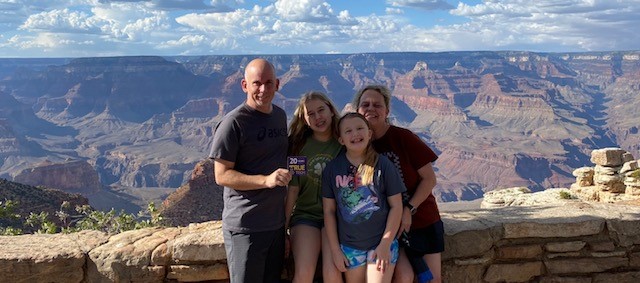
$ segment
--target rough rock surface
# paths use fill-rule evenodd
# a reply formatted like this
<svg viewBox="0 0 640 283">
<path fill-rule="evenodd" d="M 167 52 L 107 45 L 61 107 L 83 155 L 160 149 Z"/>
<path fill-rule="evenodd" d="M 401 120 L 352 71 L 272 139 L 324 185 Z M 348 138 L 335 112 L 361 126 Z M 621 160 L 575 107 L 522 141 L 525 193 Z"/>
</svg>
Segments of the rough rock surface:
<svg viewBox="0 0 640 283">
<path fill-rule="evenodd" d="M 640 206 L 585 202 L 573 199 L 561 204 L 507 207 L 441 213 L 445 227 L 445 251 L 443 255 L 443 277 L 445 282 L 574 282 L 575 278 L 584 278 L 591 282 L 608 282 L 636 282 L 640 272 Z M 70 234 L 46 235 L 0 236 L 0 282 L 225 282 L 228 278 L 220 221 L 213 221 L 183 227 L 149 228 L 108 236 L 100 232 L 88 231 Z M 283 276 L 289 279 L 291 274 L 284 272 Z"/>
<path fill-rule="evenodd" d="M 96 192 L 102 189 L 98 174 L 92 166 L 85 161 L 69 161 L 71 162 L 58 163 L 54 164 L 49 162 L 44 163 L 34 168 L 24 170 L 14 177 L 14 181 L 20 183 L 36 186 L 43 186 L 73 193 L 80 193 L 84 195 L 88 195 Z"/>
<path fill-rule="evenodd" d="M 215 183 L 213 172 L 213 160 L 207 159 L 198 163 L 193 170 L 189 182 L 179 188 L 168 196 L 163 202 L 161 208 L 161 212 L 165 220 L 166 224 L 173 226 L 186 226 L 192 223 L 197 223 L 221 219 L 223 204 L 222 200 L 223 188 Z"/>
</svg>

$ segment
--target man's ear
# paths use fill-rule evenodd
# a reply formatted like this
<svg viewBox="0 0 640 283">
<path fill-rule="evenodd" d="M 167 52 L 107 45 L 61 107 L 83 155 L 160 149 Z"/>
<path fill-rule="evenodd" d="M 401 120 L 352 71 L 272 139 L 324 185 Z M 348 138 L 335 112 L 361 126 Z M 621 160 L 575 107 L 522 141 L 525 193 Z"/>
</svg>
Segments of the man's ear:
<svg viewBox="0 0 640 283">
<path fill-rule="evenodd" d="M 241 86 L 243 91 L 246 92 L 247 90 L 247 83 L 245 79 L 243 78 L 241 81 Z"/>
<path fill-rule="evenodd" d="M 279 83 L 280 83 L 279 79 L 276 78 L 276 82 L 275 80 L 276 86 L 276 91 L 279 91 L 280 87 L 279 89 Z"/>
</svg>

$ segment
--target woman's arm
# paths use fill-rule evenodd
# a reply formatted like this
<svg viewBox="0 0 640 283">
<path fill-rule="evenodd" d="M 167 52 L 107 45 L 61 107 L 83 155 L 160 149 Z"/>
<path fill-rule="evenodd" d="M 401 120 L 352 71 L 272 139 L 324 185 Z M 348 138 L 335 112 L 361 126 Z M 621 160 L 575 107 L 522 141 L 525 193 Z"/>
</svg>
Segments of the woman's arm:
<svg viewBox="0 0 640 283">
<path fill-rule="evenodd" d="M 418 184 L 416 190 L 409 200 L 409 204 L 416 208 L 425 201 L 432 192 L 436 184 L 436 176 L 431 163 L 428 163 L 419 169 L 418 168 L 418 173 L 422 180 Z M 411 212 L 409 208 L 405 206 L 402 213 L 402 219 L 401 224 L 398 230 L 409 232 L 412 222 L 412 216 Z"/>
<path fill-rule="evenodd" d="M 418 173 L 421 178 L 421 180 L 418 185 L 415 192 L 409 201 L 412 206 L 417 207 L 425 201 L 432 192 L 436 184 L 436 176 L 431 163 L 428 163 L 419 169 L 418 168 Z"/>
<path fill-rule="evenodd" d="M 327 235 L 334 264 L 340 272 L 346 272 L 347 270 L 348 262 L 343 253 L 340 247 L 338 237 L 337 231 L 336 208 L 336 203 L 334 199 L 323 197 L 323 213 L 325 226 L 325 230 Z"/>
</svg>

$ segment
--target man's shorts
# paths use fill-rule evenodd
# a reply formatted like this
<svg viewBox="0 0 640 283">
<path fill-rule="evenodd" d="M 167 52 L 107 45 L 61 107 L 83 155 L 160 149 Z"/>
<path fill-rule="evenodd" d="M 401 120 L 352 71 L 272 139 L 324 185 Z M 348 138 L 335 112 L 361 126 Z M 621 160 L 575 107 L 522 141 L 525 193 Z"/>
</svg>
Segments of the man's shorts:
<svg viewBox="0 0 640 283">
<path fill-rule="evenodd" d="M 371 250 L 360 250 L 349 247 L 341 244 L 340 246 L 344 254 L 347 259 L 349 264 L 348 268 L 351 269 L 364 265 L 368 262 L 375 262 L 376 258 L 373 257 L 373 255 L 375 248 Z M 399 247 L 398 240 L 394 239 L 390 247 L 391 255 L 391 263 L 394 264 L 397 262 L 399 254 Z"/>
</svg>

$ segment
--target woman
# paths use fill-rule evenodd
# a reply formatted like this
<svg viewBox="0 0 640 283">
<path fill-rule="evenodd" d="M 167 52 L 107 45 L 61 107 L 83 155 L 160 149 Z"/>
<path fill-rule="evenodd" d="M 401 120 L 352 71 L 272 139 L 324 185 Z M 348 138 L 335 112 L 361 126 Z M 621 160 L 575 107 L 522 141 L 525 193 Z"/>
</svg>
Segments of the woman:
<svg viewBox="0 0 640 283">
<path fill-rule="evenodd" d="M 380 85 L 371 85 L 365 87 L 355 95 L 353 107 L 357 107 L 357 112 L 365 116 L 373 131 L 373 147 L 380 153 L 388 157 L 399 169 L 408 193 L 408 197 L 404 203 L 404 208 L 399 232 L 408 231 L 412 242 L 421 243 L 420 254 L 433 274 L 433 282 L 441 282 L 441 254 L 444 249 L 444 231 L 435 198 L 432 191 L 436 184 L 436 176 L 432 164 L 438 157 L 421 139 L 409 130 L 388 124 L 391 95 L 389 89 Z M 394 282 L 413 282 L 414 272 L 404 249 L 401 251 L 394 276 Z"/>
<path fill-rule="evenodd" d="M 286 224 L 289 229 L 295 268 L 293 282 L 312 282 L 315 274 L 318 257 L 321 251 L 323 260 L 323 276 L 324 282 L 342 282 L 342 274 L 334 267 L 323 226 L 323 215 L 321 193 L 321 174 L 326 164 L 336 156 L 342 147 L 337 139 L 337 127 L 339 115 L 333 103 L 322 92 L 308 92 L 302 96 L 294 113 L 289 132 L 289 156 L 304 156 L 303 161 L 306 157 L 306 174 L 293 177 L 290 183 L 285 207 L 286 219 Z"/>
</svg>

